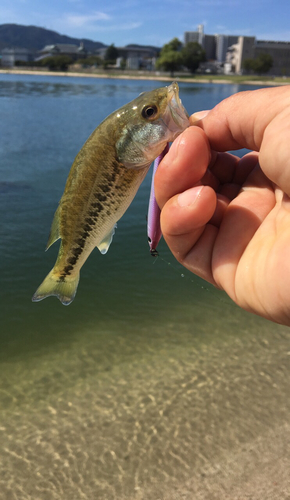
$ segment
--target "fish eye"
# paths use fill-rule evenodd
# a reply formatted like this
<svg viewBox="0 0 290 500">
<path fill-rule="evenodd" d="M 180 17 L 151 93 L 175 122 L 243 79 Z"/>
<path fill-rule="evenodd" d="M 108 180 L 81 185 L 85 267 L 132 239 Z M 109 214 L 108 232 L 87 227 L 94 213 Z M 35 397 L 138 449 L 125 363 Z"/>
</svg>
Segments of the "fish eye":
<svg viewBox="0 0 290 500">
<path fill-rule="evenodd" d="M 157 106 L 153 104 L 154 105 L 149 105 L 145 106 L 142 110 L 142 114 L 143 118 L 147 119 L 149 120 L 154 119 L 158 112 L 158 110 Z"/>
</svg>

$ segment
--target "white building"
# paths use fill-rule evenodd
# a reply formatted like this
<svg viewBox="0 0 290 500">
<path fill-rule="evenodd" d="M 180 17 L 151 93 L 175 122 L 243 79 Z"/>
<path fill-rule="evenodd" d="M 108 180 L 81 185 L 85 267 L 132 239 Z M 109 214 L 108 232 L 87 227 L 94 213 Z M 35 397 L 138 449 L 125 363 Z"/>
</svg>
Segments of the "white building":
<svg viewBox="0 0 290 500">
<path fill-rule="evenodd" d="M 283 76 L 290 75 L 290 42 L 262 41 L 256 40 L 255 37 L 246 37 L 240 36 L 237 43 L 233 45 L 228 49 L 226 61 L 231 68 L 232 72 L 239 74 L 243 72 L 243 63 L 245 59 L 254 59 L 263 54 L 268 54 L 272 57 L 273 65 L 267 74 L 272 75 Z"/>
<path fill-rule="evenodd" d="M 229 48 L 226 57 L 227 68 L 229 69 L 231 66 L 231 72 L 238 74 L 242 74 L 243 64 L 244 59 L 253 59 L 255 56 L 255 37 L 249 37 L 239 36 L 237 42 Z"/>
<path fill-rule="evenodd" d="M 184 42 L 185 46 L 188 42 L 198 42 L 206 52 L 206 57 L 207 61 L 216 61 L 219 63 L 224 63 L 226 60 L 226 54 L 229 47 L 238 41 L 238 36 L 226 35 L 212 35 L 204 34 L 204 29 L 203 25 L 199 25 L 196 32 L 184 32 Z"/>
<path fill-rule="evenodd" d="M 156 60 L 158 53 L 154 48 L 137 46 L 131 45 L 124 47 L 117 47 L 118 53 L 117 66 L 120 67 L 122 59 L 126 61 L 126 68 L 133 70 L 146 69 L 150 70 L 154 69 Z M 106 52 L 107 48 L 102 48 L 97 51 L 99 56 L 104 59 Z"/>
<path fill-rule="evenodd" d="M 26 49 L 20 48 L 4 48 L 2 51 L 2 55 L 1 62 L 2 66 L 7 67 L 14 67 L 15 63 L 20 62 L 28 62 L 32 60 L 32 55 L 30 51 Z"/>
<path fill-rule="evenodd" d="M 204 35 L 204 27 L 201 23 L 197 28 L 197 31 L 193 32 L 184 32 L 184 43 L 185 45 L 190 42 L 198 42 L 205 51 L 206 55 L 206 59 L 212 61 L 216 59 L 216 46 L 215 35 Z"/>
<path fill-rule="evenodd" d="M 74 44 L 59 44 L 47 45 L 39 52 L 40 56 L 36 59 L 39 60 L 48 57 L 62 55 L 68 56 L 75 60 L 86 57 L 87 51 L 84 47 L 84 45 L 82 42 L 79 46 Z"/>
<path fill-rule="evenodd" d="M 184 35 L 184 43 L 185 45 L 190 42 L 196 42 L 203 46 L 204 32 L 204 27 L 201 23 L 197 28 L 197 31 L 185 32 Z"/>
<path fill-rule="evenodd" d="M 216 60 L 221 63 L 224 63 L 226 60 L 226 55 L 229 48 L 230 47 L 238 42 L 238 36 L 228 35 L 217 34 L 216 36 L 215 34 L 216 40 Z"/>
<path fill-rule="evenodd" d="M 207 62 L 215 62 L 217 69 L 223 67 L 226 73 L 235 73 L 240 74 L 243 70 L 243 63 L 245 59 L 255 59 L 261 54 L 269 54 L 273 60 L 273 65 L 267 74 L 281 76 L 290 76 L 290 42 L 260 41 L 254 37 L 250 37 L 218 34 L 214 35 L 210 35 L 204 34 L 203 25 L 199 25 L 197 31 L 187 32 L 184 33 L 184 43 L 193 42 L 198 42 L 202 46 L 206 53 L 206 58 Z"/>
</svg>

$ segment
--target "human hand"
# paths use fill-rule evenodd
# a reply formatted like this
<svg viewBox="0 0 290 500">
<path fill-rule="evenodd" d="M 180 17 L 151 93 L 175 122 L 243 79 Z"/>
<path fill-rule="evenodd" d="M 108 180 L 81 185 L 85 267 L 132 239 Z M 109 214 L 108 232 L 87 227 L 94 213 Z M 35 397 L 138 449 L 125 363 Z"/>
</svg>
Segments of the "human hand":
<svg viewBox="0 0 290 500">
<path fill-rule="evenodd" d="M 193 126 L 184 131 L 174 142 L 169 152 L 160 164 L 155 177 L 155 194 L 161 210 L 161 224 L 163 235 L 174 256 L 189 270 L 223 290 L 241 307 L 275 322 L 290 325 L 290 86 L 238 93 L 223 101 L 208 113 L 198 113 L 190 118 Z M 224 151 L 247 148 L 253 151 L 241 159 Z"/>
</svg>

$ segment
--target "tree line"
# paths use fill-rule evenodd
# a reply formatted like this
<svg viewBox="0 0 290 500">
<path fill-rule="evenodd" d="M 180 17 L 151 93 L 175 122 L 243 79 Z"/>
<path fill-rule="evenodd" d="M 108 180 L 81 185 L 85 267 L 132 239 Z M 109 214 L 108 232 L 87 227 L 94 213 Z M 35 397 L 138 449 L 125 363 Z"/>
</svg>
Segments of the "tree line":
<svg viewBox="0 0 290 500">
<path fill-rule="evenodd" d="M 160 69 L 170 72 L 173 77 L 175 72 L 184 68 L 188 69 L 192 74 L 196 71 L 201 63 L 206 61 L 206 53 L 199 43 L 195 42 L 189 42 L 183 46 L 182 42 L 177 38 L 173 38 L 170 42 L 164 45 L 161 50 L 156 62 L 156 69 Z M 66 71 L 71 64 L 78 63 L 84 66 L 99 66 L 105 69 L 116 64 L 116 61 L 119 56 L 118 50 L 112 43 L 106 50 L 103 58 L 96 55 L 91 55 L 85 58 L 82 58 L 76 61 L 69 56 L 63 55 L 48 56 L 37 62 L 33 63 L 34 65 L 47 67 L 51 70 L 57 70 Z M 273 65 L 273 59 L 268 53 L 263 53 L 253 59 L 246 59 L 243 63 L 243 69 L 247 72 L 251 72 L 259 74 L 264 74 L 268 72 Z M 126 61 L 122 58 L 120 68 L 125 69 L 126 65 Z M 17 65 L 24 65 L 20 60 Z M 28 66 L 32 63 L 26 63 Z"/>
<path fill-rule="evenodd" d="M 196 71 L 200 63 L 206 61 L 206 54 L 204 50 L 199 43 L 195 42 L 188 42 L 184 47 L 178 38 L 173 38 L 169 43 L 165 44 L 161 50 L 160 55 L 156 62 L 156 69 L 163 69 L 170 72 L 173 77 L 175 71 L 177 71 L 185 67 L 192 73 Z"/>
<path fill-rule="evenodd" d="M 164 45 L 156 62 L 156 68 L 173 73 L 184 67 L 188 68 L 191 72 L 195 72 L 201 62 L 205 61 L 205 52 L 197 42 L 189 42 L 185 47 L 176 37 L 168 43 Z M 69 56 L 65 55 L 57 55 L 45 57 L 39 61 L 25 63 L 28 65 L 47 67 L 53 71 L 59 70 L 66 71 L 71 64 L 81 64 L 84 66 L 99 66 L 105 69 L 116 64 L 116 61 L 119 56 L 118 50 L 112 43 L 107 49 L 103 58 L 96 55 L 91 55 L 87 57 L 76 60 Z M 126 61 L 122 60 L 120 65 L 121 69 L 125 69 L 126 65 Z M 16 65 L 25 65 L 22 61 L 18 61 Z"/>
<path fill-rule="evenodd" d="M 157 60 L 156 67 L 171 72 L 172 77 L 174 72 L 179 70 L 183 67 L 187 68 L 192 73 L 196 72 L 201 62 L 206 62 L 206 54 L 201 45 L 196 42 L 190 42 L 183 46 L 181 42 L 176 38 L 175 38 L 168 43 L 164 45 L 161 51 L 160 56 Z M 255 58 L 251 59 L 246 59 L 243 63 L 243 69 L 247 72 L 251 72 L 259 74 L 259 75 L 267 73 L 273 65 L 273 59 L 270 54 L 262 53 Z"/>
<path fill-rule="evenodd" d="M 253 59 L 249 58 L 244 60 L 243 65 L 243 69 L 247 72 L 251 72 L 256 73 L 260 75 L 267 73 L 272 68 L 273 64 L 273 59 L 270 54 L 264 53 L 262 53 Z"/>
</svg>

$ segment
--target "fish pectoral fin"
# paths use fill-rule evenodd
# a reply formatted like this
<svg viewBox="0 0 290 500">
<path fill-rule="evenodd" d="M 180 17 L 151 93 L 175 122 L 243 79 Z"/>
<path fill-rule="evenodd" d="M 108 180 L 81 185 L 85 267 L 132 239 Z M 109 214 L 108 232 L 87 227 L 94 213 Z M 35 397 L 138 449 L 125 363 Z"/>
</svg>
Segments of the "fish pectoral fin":
<svg viewBox="0 0 290 500">
<path fill-rule="evenodd" d="M 109 248 L 113 238 L 117 225 L 116 223 L 113 227 L 103 239 L 97 246 L 97 247 L 102 254 L 106 254 Z"/>
<path fill-rule="evenodd" d="M 47 243 L 46 250 L 48 250 L 52 244 L 60 238 L 59 220 L 59 216 L 60 206 L 56 210 L 51 227 L 49 238 Z"/>
</svg>

